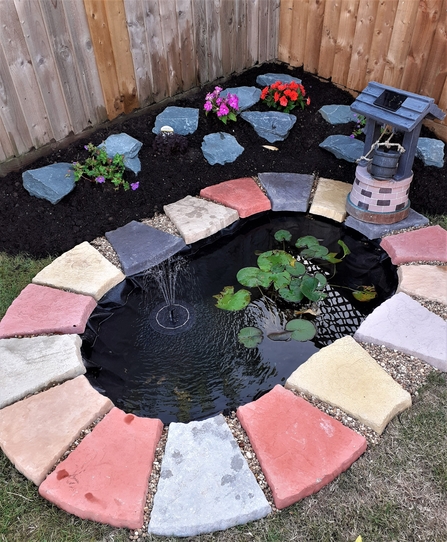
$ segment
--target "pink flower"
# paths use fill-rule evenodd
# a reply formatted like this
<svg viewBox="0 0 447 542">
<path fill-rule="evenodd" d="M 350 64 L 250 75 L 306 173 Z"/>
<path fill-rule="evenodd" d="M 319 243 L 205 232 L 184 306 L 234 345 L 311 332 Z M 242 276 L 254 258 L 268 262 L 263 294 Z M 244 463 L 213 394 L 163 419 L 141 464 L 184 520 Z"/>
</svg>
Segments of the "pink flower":
<svg viewBox="0 0 447 542">
<path fill-rule="evenodd" d="M 229 110 L 225 103 L 222 103 L 220 106 L 219 110 L 217 112 L 217 116 L 220 117 L 228 115 L 229 111 Z"/>
<path fill-rule="evenodd" d="M 238 110 L 239 107 L 238 102 L 238 96 L 234 94 L 228 94 L 227 98 L 227 102 L 230 107 L 235 110 Z"/>
<path fill-rule="evenodd" d="M 131 183 L 130 186 L 133 191 L 137 190 L 139 186 L 139 182 L 134 182 L 136 183 Z"/>
<path fill-rule="evenodd" d="M 204 109 L 208 112 L 210 112 L 212 109 L 212 105 L 211 101 L 206 101 L 204 105 Z"/>
</svg>

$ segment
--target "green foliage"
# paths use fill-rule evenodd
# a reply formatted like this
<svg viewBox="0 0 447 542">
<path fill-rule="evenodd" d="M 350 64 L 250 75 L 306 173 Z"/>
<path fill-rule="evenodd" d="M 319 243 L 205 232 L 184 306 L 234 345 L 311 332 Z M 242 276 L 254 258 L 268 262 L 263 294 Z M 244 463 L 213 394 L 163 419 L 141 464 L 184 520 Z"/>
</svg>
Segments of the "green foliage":
<svg viewBox="0 0 447 542">
<path fill-rule="evenodd" d="M 247 348 L 254 348 L 261 343 L 263 338 L 263 334 L 261 330 L 255 327 L 245 327 L 240 330 L 238 334 L 238 341 L 242 344 Z"/>
<path fill-rule="evenodd" d="M 316 329 L 313 323 L 307 320 L 301 319 L 295 319 L 290 321 L 286 325 L 286 331 L 292 331 L 291 338 L 298 341 L 307 341 L 313 339 L 316 333 Z"/>
<path fill-rule="evenodd" d="M 222 292 L 214 296 L 217 300 L 216 307 L 226 310 L 233 311 L 237 311 L 246 308 L 250 302 L 251 297 L 249 291 L 242 289 L 234 293 L 234 286 L 226 286 Z"/>
</svg>

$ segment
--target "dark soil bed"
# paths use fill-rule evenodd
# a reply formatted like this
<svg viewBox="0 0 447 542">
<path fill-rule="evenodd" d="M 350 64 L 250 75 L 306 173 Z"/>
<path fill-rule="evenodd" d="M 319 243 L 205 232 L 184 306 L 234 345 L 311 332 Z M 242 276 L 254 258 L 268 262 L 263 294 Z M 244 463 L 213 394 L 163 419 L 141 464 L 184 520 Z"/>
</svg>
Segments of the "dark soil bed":
<svg viewBox="0 0 447 542">
<path fill-rule="evenodd" d="M 13 255 L 23 251 L 35 257 L 61 254 L 83 241 L 89 241 L 134 219 L 149 218 L 158 212 L 162 212 L 164 204 L 174 202 L 188 195 L 197 196 L 201 188 L 231 179 L 256 175 L 261 172 L 290 172 L 311 174 L 352 183 L 355 175 L 355 164 L 336 159 L 332 154 L 320 148 L 319 144 L 328 136 L 334 134 L 350 135 L 355 123 L 331 127 L 317 111 L 325 104 L 352 104 L 353 97 L 348 93 L 297 68 L 289 70 L 287 66 L 275 63 L 256 67 L 220 83 L 224 88 L 239 86 L 256 86 L 256 77 L 260 74 L 271 72 L 290 74 L 301 78 L 312 104 L 303 111 L 299 108 L 291 112 L 298 118 L 287 140 L 273 144 L 280 150 L 274 151 L 263 148 L 268 142 L 258 137 L 250 125 L 241 119 L 226 126 L 213 115 L 205 116 L 203 105 L 206 92 L 212 91 L 217 82 L 169 102 L 148 109 L 103 126 L 90 136 L 36 161 L 28 169 L 38 168 L 56 162 L 72 162 L 85 159 L 88 155 L 83 146 L 90 142 L 97 145 L 111 134 L 124 132 L 144 143 L 139 155 L 143 167 L 137 178 L 130 172 L 125 174 L 130 183 L 139 180 L 139 188 L 135 191 L 114 190 L 111 185 L 90 183 L 84 180 L 78 182 L 73 192 L 54 205 L 45 200 L 33 197 L 23 188 L 21 171 L 11 173 L 0 179 L 0 250 Z M 165 156 L 156 154 L 153 149 L 155 118 L 168 104 L 200 108 L 198 131 L 187 137 L 189 145 L 186 154 Z M 446 168 L 425 167 L 419 159 L 415 159 L 413 180 L 410 195 L 412 209 L 423 214 L 447 214 Z M 204 135 L 220 131 L 232 133 L 246 150 L 231 164 L 210 166 L 202 155 L 201 146 Z M 436 137 L 428 130 L 423 128 L 421 136 Z M 264 106 L 258 105 L 251 110 L 262 110 Z"/>
</svg>

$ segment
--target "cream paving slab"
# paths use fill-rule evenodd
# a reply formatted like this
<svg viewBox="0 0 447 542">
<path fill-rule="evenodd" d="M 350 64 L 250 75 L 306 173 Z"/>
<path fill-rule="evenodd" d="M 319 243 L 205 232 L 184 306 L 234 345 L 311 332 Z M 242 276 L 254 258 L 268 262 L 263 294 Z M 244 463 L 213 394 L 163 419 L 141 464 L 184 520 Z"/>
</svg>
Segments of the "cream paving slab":
<svg viewBox="0 0 447 542">
<path fill-rule="evenodd" d="M 338 222 L 343 222 L 347 216 L 346 207 L 346 199 L 352 188 L 352 184 L 325 178 L 319 178 L 317 186 L 310 209 L 311 214 L 323 216 Z"/>
<path fill-rule="evenodd" d="M 238 220 L 239 216 L 236 210 L 202 199 L 190 196 L 186 197 L 174 203 L 163 206 L 165 213 L 174 224 L 180 233 L 186 244 L 191 244 L 214 234 Z"/>
<path fill-rule="evenodd" d="M 447 262 L 447 231 L 440 226 L 436 225 L 385 237 L 382 240 L 380 245 L 389 255 L 393 264 L 398 265 L 413 262 L 425 262 L 434 261 Z"/>
<path fill-rule="evenodd" d="M 410 394 L 394 381 L 366 351 L 351 336 L 346 336 L 323 348 L 295 370 L 285 383 L 286 388 L 306 393 L 316 397 L 320 400 L 339 408 L 359 421 L 370 427 L 379 434 L 383 432 L 386 426 L 395 416 L 411 406 L 412 402 Z"/>
<path fill-rule="evenodd" d="M 107 413 L 113 406 L 111 401 L 94 390 L 84 376 L 79 376 L 74 379 L 17 402 L 0 410 L 0 446 L 5 454 L 20 472 L 37 485 L 41 483 L 51 469 L 83 430 L 99 417 Z"/>
<path fill-rule="evenodd" d="M 48 286 L 91 296 L 97 301 L 109 290 L 125 279 L 125 275 L 87 242 L 83 242 L 60 256 L 38 273 L 33 279 L 32 283 Z"/>
<path fill-rule="evenodd" d="M 60 383 L 84 374 L 86 370 L 82 360 L 80 350 L 82 342 L 78 335 L 55 335 L 27 338 L 13 338 L 0 340 L 0 372 L 1 376 L 0 397 L 0 408 L 7 406 L 54 383 Z"/>
<path fill-rule="evenodd" d="M 398 268 L 398 276 L 399 282 L 397 292 L 403 292 L 411 296 L 418 296 L 432 301 L 436 301 L 447 305 L 447 266 L 421 265 L 403 265 Z"/>
</svg>

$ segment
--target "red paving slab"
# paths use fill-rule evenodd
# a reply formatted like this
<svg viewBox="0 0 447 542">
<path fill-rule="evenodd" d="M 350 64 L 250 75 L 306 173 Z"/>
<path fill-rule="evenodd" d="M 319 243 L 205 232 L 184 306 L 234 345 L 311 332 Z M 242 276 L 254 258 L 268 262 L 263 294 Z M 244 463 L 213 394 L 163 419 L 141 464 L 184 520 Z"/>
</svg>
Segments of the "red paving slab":
<svg viewBox="0 0 447 542">
<path fill-rule="evenodd" d="M 440 226 L 436 225 L 395 235 L 388 236 L 383 238 L 380 245 L 389 255 L 393 264 L 398 265 L 405 263 L 422 261 L 426 262 L 433 261 L 447 262 L 447 231 Z"/>
<path fill-rule="evenodd" d="M 81 518 L 109 524 L 113 526 L 137 529 L 142 527 L 149 479 L 152 469 L 157 444 L 161 436 L 163 425 L 159 419 L 140 418 L 114 407 L 94 429 L 64 461 L 60 463 L 39 487 L 40 495 L 64 510 Z"/>
<path fill-rule="evenodd" d="M 52 333 L 65 334 L 80 334 L 84 332 L 86 323 L 91 313 L 96 306 L 96 301 L 92 297 L 34 284 L 29 284 L 12 303 L 0 323 L 0 338 L 7 338 L 17 336 L 39 335 Z"/>
<path fill-rule="evenodd" d="M 240 218 L 244 218 L 271 209 L 271 205 L 270 201 L 251 177 L 241 178 L 223 182 L 219 184 L 205 188 L 200 191 L 200 196 L 238 211 Z"/>
<path fill-rule="evenodd" d="M 318 491 L 351 465 L 366 450 L 367 444 L 365 438 L 346 427 L 282 386 L 278 385 L 258 400 L 238 408 L 237 415 L 250 440 L 273 494 L 275 505 L 279 510 L 289 506 L 299 500 Z"/>
</svg>

